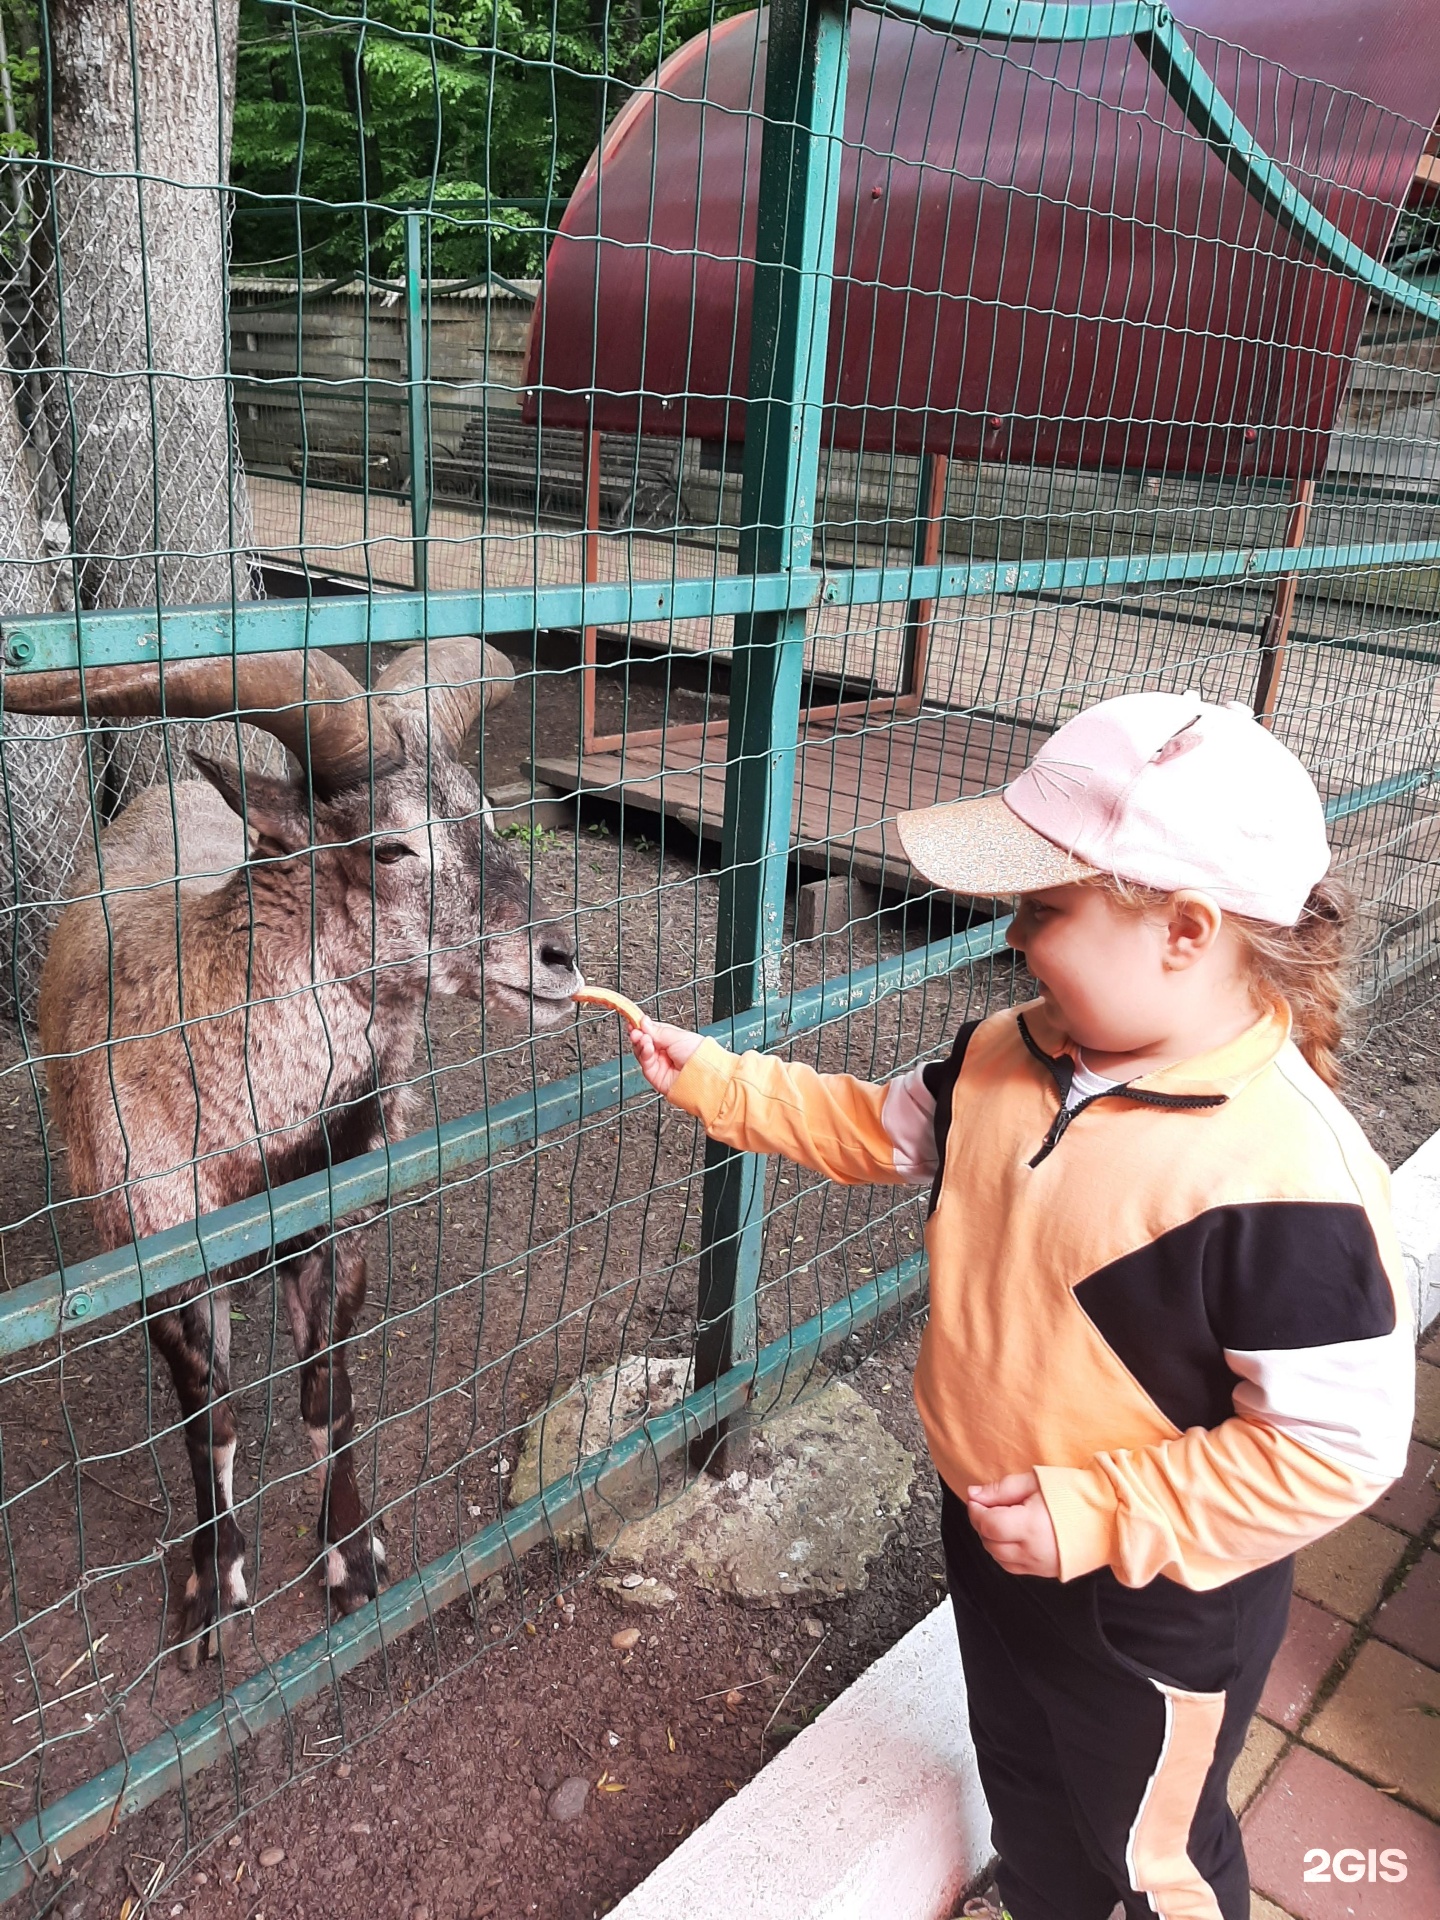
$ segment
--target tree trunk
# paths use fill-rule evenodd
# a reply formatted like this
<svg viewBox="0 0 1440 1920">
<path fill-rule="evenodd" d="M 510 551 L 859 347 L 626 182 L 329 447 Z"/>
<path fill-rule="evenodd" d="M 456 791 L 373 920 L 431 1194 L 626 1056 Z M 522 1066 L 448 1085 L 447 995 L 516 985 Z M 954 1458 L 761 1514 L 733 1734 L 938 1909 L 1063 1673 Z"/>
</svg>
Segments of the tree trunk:
<svg viewBox="0 0 1440 1920">
<path fill-rule="evenodd" d="M 84 607 L 227 602 L 252 597 L 253 525 L 232 413 L 227 373 L 227 190 L 239 0 L 180 5 L 171 0 L 51 0 L 48 10 L 49 154 L 54 159 L 49 287 L 50 420 L 57 468 L 72 527 L 78 597 Z M 234 729 L 158 728 L 119 729 L 109 779 L 116 803 L 164 771 L 166 736 L 174 772 L 184 767 L 179 749 L 209 735 L 209 750 L 234 746 Z"/>
<path fill-rule="evenodd" d="M 19 1020 L 32 1018 L 49 929 L 63 899 L 79 850 L 91 837 L 90 797 L 84 744 L 74 722 L 5 713 L 0 719 L 0 1013 Z M 44 555 L 35 478 L 26 454 L 15 404 L 12 377 L 0 345 L 0 614 L 41 612 L 56 605 L 55 567 Z"/>
</svg>

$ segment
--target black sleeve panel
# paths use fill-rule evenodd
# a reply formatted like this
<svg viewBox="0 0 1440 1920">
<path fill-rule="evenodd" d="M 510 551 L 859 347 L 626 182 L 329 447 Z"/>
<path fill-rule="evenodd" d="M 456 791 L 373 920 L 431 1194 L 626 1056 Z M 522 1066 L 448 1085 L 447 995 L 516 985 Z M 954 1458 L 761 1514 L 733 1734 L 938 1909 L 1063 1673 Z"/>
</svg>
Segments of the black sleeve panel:
<svg viewBox="0 0 1440 1920">
<path fill-rule="evenodd" d="M 933 1212 L 938 1201 L 944 1170 L 947 1143 L 952 1117 L 954 1088 L 959 1076 L 970 1040 L 981 1022 L 973 1021 L 964 1025 L 957 1034 L 950 1053 L 945 1060 L 928 1063 L 922 1071 L 922 1081 L 936 1103 L 934 1126 L 937 1154 L 937 1166 L 929 1202 L 929 1212 Z"/>
<path fill-rule="evenodd" d="M 1113 1351 L 1161 1409 L 1182 1431 L 1194 1425 L 1213 1427 L 1233 1413 L 1234 1376 L 1223 1352 L 1306 1348 L 1378 1337 L 1395 1329 L 1394 1294 L 1365 1211 L 1356 1204 L 1278 1201 L 1216 1208 L 1158 1237 L 1154 1242 L 1096 1271 L 1075 1287 L 1075 1298 Z"/>
</svg>

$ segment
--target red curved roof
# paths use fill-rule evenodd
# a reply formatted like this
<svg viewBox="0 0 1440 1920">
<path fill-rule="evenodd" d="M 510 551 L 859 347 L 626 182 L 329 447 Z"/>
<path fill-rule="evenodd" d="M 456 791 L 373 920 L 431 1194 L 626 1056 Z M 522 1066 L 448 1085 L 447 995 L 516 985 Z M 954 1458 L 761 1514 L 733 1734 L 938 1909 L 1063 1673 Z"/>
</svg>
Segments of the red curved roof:
<svg viewBox="0 0 1440 1920">
<path fill-rule="evenodd" d="M 828 437 L 837 445 L 1074 465 L 1309 475 L 1319 472 L 1367 297 L 1273 225 L 1191 129 L 1129 41 L 1047 46 L 967 42 L 857 9 L 853 17 L 830 344 Z M 681 48 L 620 113 L 577 187 L 550 252 L 527 357 L 527 418 L 584 426 L 622 431 L 742 439 L 767 20 L 764 12 L 731 19 Z M 1191 0 L 1176 10 L 1201 34 L 1244 36 L 1248 52 L 1200 37 L 1195 48 L 1247 125 L 1330 220 L 1373 254 L 1383 254 L 1440 103 L 1440 44 L 1429 0 Z"/>
</svg>

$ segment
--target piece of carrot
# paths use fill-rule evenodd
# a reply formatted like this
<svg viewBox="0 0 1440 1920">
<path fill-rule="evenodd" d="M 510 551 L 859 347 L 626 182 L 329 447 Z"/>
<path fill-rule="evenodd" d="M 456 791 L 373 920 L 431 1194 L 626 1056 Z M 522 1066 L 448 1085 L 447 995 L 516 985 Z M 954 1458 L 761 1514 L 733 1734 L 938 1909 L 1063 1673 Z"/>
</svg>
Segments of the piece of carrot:
<svg viewBox="0 0 1440 1920">
<path fill-rule="evenodd" d="M 613 1011 L 633 1028 L 641 1027 L 645 1017 L 640 1006 L 618 991 L 602 987 L 586 986 L 573 994 L 572 999 L 578 1003 L 598 1006 Z"/>
</svg>

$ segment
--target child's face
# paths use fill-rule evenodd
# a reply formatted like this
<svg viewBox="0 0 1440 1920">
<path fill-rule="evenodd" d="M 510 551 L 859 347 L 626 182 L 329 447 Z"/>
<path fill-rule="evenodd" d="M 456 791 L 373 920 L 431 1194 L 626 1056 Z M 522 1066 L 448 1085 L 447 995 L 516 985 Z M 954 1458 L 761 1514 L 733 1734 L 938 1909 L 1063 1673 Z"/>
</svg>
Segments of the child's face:
<svg viewBox="0 0 1440 1920">
<path fill-rule="evenodd" d="M 1022 895 L 1006 938 L 1011 947 L 1022 952 L 1053 1020 L 1085 1051 L 1121 1055 L 1142 1051 L 1173 1026 L 1177 993 L 1194 986 L 1194 964 L 1198 957 L 1182 924 L 1165 907 L 1149 913 L 1125 905 L 1102 888 L 1081 883 Z M 1204 946 L 1214 948 L 1214 930 Z"/>
</svg>

